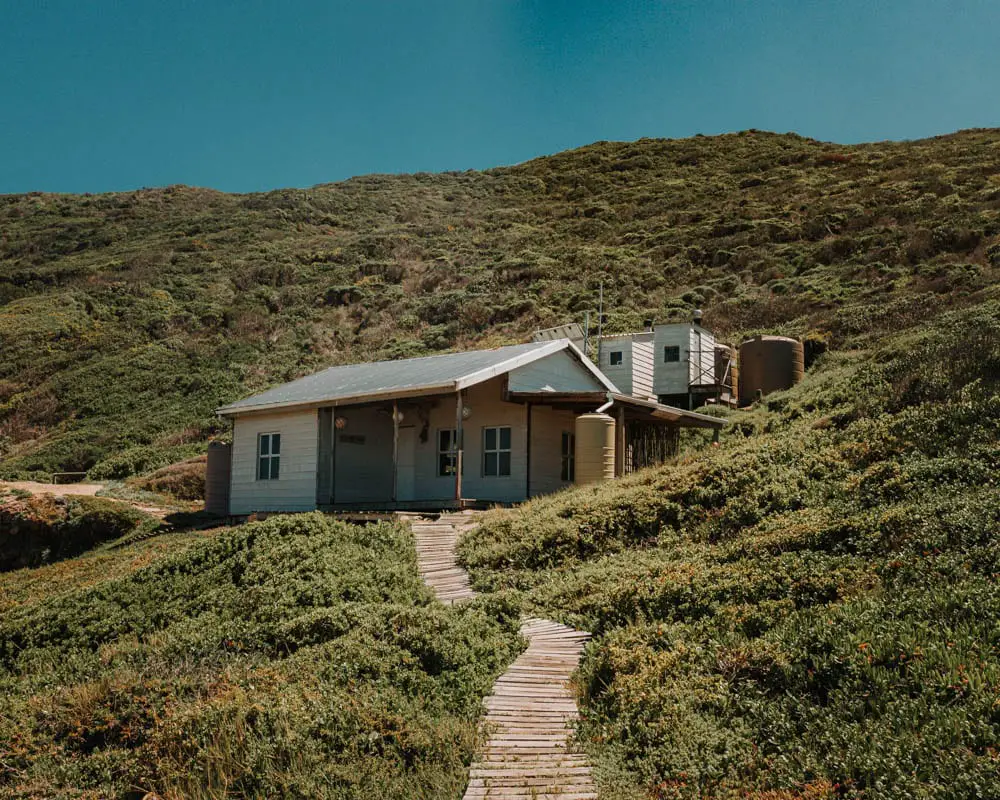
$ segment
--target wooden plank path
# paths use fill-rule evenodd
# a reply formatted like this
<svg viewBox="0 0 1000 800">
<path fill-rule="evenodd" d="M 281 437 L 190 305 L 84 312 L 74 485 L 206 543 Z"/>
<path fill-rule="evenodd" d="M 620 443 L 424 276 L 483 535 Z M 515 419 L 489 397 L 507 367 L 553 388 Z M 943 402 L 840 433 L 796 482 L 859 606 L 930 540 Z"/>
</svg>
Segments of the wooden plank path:
<svg viewBox="0 0 1000 800">
<path fill-rule="evenodd" d="M 590 634 L 549 620 L 526 618 L 520 630 L 530 644 L 493 686 L 493 694 L 483 701 L 487 711 L 483 726 L 487 741 L 472 765 L 464 800 L 592 800 L 598 796 L 586 756 L 571 747 L 573 724 L 579 718 L 576 703 L 568 684 Z M 443 515 L 435 521 L 409 517 L 415 535 L 420 573 L 444 603 L 454 604 L 474 597 L 467 575 L 455 562 L 455 545 L 462 534 L 476 525 L 474 517 L 467 513 Z"/>
</svg>

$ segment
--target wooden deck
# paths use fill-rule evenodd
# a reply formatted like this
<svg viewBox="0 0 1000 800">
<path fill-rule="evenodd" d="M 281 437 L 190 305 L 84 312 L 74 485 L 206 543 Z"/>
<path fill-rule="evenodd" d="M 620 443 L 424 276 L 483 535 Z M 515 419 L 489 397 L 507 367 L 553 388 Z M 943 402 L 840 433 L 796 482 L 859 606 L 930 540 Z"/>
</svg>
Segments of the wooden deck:
<svg viewBox="0 0 1000 800">
<path fill-rule="evenodd" d="M 571 746 L 573 725 L 579 713 L 568 683 L 590 635 L 549 620 L 526 618 L 520 629 L 530 645 L 494 684 L 493 693 L 483 701 L 487 712 L 482 724 L 486 743 L 472 764 L 465 800 L 589 800 L 598 797 L 587 758 Z M 454 604 L 474 597 L 467 575 L 455 562 L 455 545 L 462 534 L 476 525 L 474 514 L 446 514 L 436 519 L 408 518 L 415 535 L 420 573 L 444 603 Z"/>
</svg>

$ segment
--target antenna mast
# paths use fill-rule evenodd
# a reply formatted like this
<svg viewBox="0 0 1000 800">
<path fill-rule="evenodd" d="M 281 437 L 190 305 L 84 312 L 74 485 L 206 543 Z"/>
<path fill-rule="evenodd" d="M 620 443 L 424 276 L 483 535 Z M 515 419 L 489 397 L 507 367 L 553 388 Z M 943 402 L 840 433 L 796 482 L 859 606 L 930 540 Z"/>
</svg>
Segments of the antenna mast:
<svg viewBox="0 0 1000 800">
<path fill-rule="evenodd" d="M 597 335 L 598 339 L 597 346 L 597 363 L 600 367 L 601 359 L 601 352 L 603 329 L 604 316 L 603 309 L 603 288 L 604 282 L 602 277 L 600 284 L 599 297 L 598 332 Z"/>
</svg>

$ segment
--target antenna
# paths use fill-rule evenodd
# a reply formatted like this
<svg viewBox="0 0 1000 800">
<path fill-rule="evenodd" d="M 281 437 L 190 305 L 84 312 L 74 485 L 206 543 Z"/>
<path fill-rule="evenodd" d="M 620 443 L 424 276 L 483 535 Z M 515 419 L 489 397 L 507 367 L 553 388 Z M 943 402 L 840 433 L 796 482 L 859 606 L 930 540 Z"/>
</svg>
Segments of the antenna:
<svg viewBox="0 0 1000 800">
<path fill-rule="evenodd" d="M 597 348 L 597 364 L 600 365 L 601 361 L 601 352 L 603 329 L 604 316 L 603 309 L 603 292 L 604 282 L 602 277 L 600 284 L 599 302 L 598 325 L 598 331 L 597 335 L 598 339 Z"/>
</svg>

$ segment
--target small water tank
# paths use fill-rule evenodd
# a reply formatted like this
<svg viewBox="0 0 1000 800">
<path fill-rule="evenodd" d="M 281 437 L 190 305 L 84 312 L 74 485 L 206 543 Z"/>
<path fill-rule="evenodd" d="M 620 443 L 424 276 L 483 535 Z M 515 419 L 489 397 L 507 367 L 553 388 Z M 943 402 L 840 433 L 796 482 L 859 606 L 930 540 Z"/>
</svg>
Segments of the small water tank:
<svg viewBox="0 0 1000 800">
<path fill-rule="evenodd" d="M 578 416 L 575 423 L 575 482 L 579 485 L 595 484 L 615 478 L 615 419 L 607 414 L 591 413 Z"/>
<path fill-rule="evenodd" d="M 229 503 L 231 464 L 231 445 L 218 442 L 211 442 L 208 448 L 206 471 L 205 498 L 205 511 L 219 516 L 227 516 L 229 512 Z"/>
<path fill-rule="evenodd" d="M 775 391 L 787 389 L 801 381 L 804 374 L 804 352 L 802 343 L 792 338 L 776 336 L 758 336 L 742 343 L 739 348 L 739 404 L 743 406 L 751 404 L 757 397 L 758 393 L 765 394 Z"/>
</svg>

